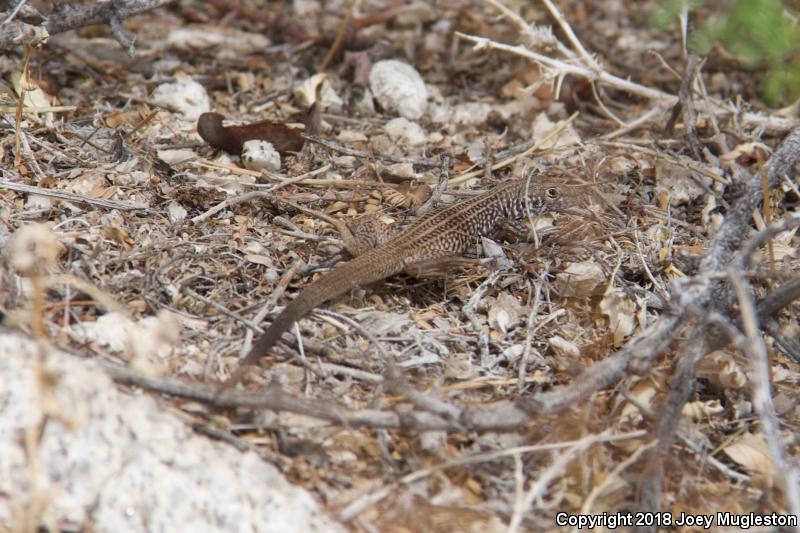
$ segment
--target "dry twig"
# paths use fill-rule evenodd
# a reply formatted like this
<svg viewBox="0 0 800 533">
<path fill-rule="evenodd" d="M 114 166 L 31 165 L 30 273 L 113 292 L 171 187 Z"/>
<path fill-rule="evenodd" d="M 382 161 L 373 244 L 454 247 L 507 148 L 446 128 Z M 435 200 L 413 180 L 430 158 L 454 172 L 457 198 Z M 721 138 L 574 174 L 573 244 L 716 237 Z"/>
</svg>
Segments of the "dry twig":
<svg viewBox="0 0 800 533">
<path fill-rule="evenodd" d="M 61 4 L 45 17 L 44 25 L 35 26 L 19 21 L 12 21 L 13 12 L 6 16 L 5 21 L 0 27 L 0 50 L 5 50 L 22 42 L 30 41 L 30 35 L 46 36 L 80 28 L 90 25 L 106 23 L 111 26 L 113 35 L 117 38 L 124 49 L 130 53 L 133 43 L 132 39 L 125 34 L 121 27 L 120 21 L 144 12 L 152 10 L 172 2 L 174 0 L 122 0 L 113 2 L 100 2 L 84 5 L 77 5 Z"/>
</svg>

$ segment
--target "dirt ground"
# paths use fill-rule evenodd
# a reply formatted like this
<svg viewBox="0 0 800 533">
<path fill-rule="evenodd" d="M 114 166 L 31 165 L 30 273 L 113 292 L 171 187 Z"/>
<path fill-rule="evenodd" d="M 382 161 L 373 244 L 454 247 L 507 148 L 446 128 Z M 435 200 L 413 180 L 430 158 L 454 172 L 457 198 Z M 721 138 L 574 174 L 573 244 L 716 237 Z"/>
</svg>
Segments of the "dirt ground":
<svg viewBox="0 0 800 533">
<path fill-rule="evenodd" d="M 114 375 L 123 391 L 139 387 L 163 392 L 177 380 L 199 392 L 153 395 L 214 437 L 257 452 L 353 531 L 541 531 L 573 528 L 577 516 L 635 521 L 650 530 L 689 515 L 713 515 L 717 528 L 740 525 L 737 517 L 778 519 L 800 511 L 796 472 L 798 405 L 796 210 L 800 199 L 793 169 L 800 150 L 790 131 L 798 122 L 795 108 L 769 109 L 759 100 L 759 69 L 742 67 L 720 46 L 699 60 L 685 53 L 678 23 L 660 30 L 650 20 L 659 2 L 610 0 L 593 2 L 361 1 L 333 1 L 180 0 L 126 19 L 122 31 L 134 38 L 135 55 L 128 57 L 106 23 L 55 34 L 41 47 L 10 46 L 0 58 L 0 217 L 4 251 L 0 303 L 6 326 L 142 377 Z M 508 178 L 528 176 L 559 189 L 571 206 L 539 217 L 523 230 L 502 227 L 476 242 L 464 258 L 420 278 L 402 274 L 325 304 L 290 330 L 292 336 L 249 372 L 232 401 L 214 404 L 213 387 L 231 375 L 258 330 L 306 286 L 348 256 L 332 220 L 356 226 L 366 215 L 397 228 L 412 220 L 434 192 L 442 203 L 457 202 Z M 197 135 L 198 119 L 203 112 L 219 112 L 230 126 L 272 121 L 260 130 L 272 142 L 282 132 L 299 145 L 270 167 L 257 152 L 226 153 Z"/>
</svg>

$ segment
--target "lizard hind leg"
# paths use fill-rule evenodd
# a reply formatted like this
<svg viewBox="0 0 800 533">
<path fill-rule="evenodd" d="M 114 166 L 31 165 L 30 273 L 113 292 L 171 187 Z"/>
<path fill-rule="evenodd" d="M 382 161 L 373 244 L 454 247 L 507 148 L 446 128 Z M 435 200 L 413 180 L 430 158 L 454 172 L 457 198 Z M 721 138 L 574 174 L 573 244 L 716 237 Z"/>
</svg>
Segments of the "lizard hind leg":
<svg viewBox="0 0 800 533">
<path fill-rule="evenodd" d="M 468 268 L 482 263 L 477 259 L 466 258 L 461 256 L 450 256 L 433 259 L 422 260 L 407 264 L 403 270 L 412 277 L 419 278 L 445 277 L 452 273 L 452 270 L 457 267 Z"/>
<path fill-rule="evenodd" d="M 341 231 L 344 247 L 355 258 L 367 252 L 384 244 L 396 236 L 397 232 L 395 226 L 383 223 L 379 218 L 377 214 L 368 214 L 351 221 L 346 221 L 347 231 Z"/>
</svg>

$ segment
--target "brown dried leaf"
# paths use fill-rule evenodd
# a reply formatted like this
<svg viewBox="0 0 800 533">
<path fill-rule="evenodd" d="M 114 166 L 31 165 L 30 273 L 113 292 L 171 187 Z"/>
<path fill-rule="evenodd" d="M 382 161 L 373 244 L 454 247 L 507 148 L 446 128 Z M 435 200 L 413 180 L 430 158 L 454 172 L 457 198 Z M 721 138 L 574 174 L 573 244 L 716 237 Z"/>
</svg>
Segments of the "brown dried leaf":
<svg viewBox="0 0 800 533">
<path fill-rule="evenodd" d="M 141 107 L 133 110 L 109 113 L 104 116 L 104 120 L 107 126 L 112 129 L 116 129 L 123 125 L 136 125 L 150 113 L 147 107 Z"/>
<path fill-rule="evenodd" d="M 778 474 L 774 463 L 771 457 L 765 436 L 761 433 L 747 433 L 734 443 L 722 449 L 726 455 L 735 462 L 750 472 L 760 474 L 770 479 L 775 477 Z"/>
<path fill-rule="evenodd" d="M 520 322 L 520 318 L 522 307 L 516 299 L 506 292 L 501 292 L 497 298 L 490 298 L 488 301 L 489 306 L 488 313 L 488 320 L 490 327 L 505 334 L 513 327 Z"/>
<path fill-rule="evenodd" d="M 134 239 L 130 237 L 127 231 L 114 221 L 107 225 L 103 226 L 101 230 L 103 237 L 123 245 L 128 250 L 132 248 L 135 243 Z"/>
<path fill-rule="evenodd" d="M 719 400 L 710 400 L 708 401 L 701 401 L 687 402 L 682 409 L 682 415 L 687 416 L 696 421 L 706 419 L 712 416 L 718 415 L 724 412 L 724 408 Z"/>
<path fill-rule="evenodd" d="M 630 388 L 630 395 L 637 400 L 638 404 L 648 408 L 652 408 L 653 401 L 658 391 L 656 384 L 650 379 L 645 379 L 640 381 Z M 636 426 L 643 420 L 643 416 L 638 406 L 626 401 L 620 416 L 620 422 Z"/>
<path fill-rule="evenodd" d="M 721 389 L 725 388 L 740 389 L 746 386 L 748 381 L 745 373 L 740 366 L 735 360 L 732 354 L 723 350 L 713 352 L 704 358 L 698 370 L 698 375 L 706 379 L 713 385 Z"/>
<path fill-rule="evenodd" d="M 602 314 L 607 316 L 609 320 L 609 329 L 613 336 L 613 342 L 614 346 L 620 346 L 628 336 L 632 334 L 635 328 L 636 322 L 636 306 L 633 301 L 628 298 L 622 290 L 617 287 L 606 292 L 598 307 Z"/>
<path fill-rule="evenodd" d="M 598 289 L 606 280 L 602 267 L 592 259 L 585 261 L 572 263 L 562 272 L 556 276 L 556 285 L 561 296 L 568 297 L 586 298 L 598 293 Z"/>
</svg>

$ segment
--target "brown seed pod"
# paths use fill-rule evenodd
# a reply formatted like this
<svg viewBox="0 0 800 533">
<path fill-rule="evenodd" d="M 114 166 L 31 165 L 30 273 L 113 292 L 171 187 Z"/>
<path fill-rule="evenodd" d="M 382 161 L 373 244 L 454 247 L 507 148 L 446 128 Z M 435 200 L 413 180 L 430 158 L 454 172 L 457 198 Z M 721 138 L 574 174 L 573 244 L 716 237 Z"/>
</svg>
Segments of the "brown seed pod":
<svg viewBox="0 0 800 533">
<path fill-rule="evenodd" d="M 282 155 L 289 152 L 297 152 L 303 149 L 305 141 L 301 135 L 304 131 L 285 124 L 267 120 L 239 126 L 223 126 L 223 117 L 220 113 L 208 112 L 200 115 L 197 125 L 198 134 L 211 146 L 235 155 L 240 155 L 245 142 L 251 140 L 261 140 L 269 142 Z M 316 104 L 312 106 L 302 119 L 306 126 L 306 132 L 314 134 L 318 129 L 319 115 Z"/>
</svg>

